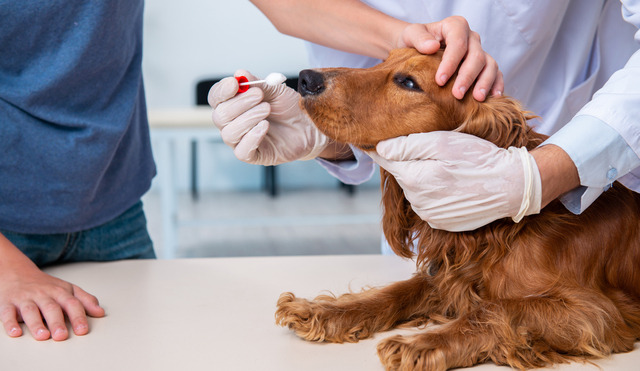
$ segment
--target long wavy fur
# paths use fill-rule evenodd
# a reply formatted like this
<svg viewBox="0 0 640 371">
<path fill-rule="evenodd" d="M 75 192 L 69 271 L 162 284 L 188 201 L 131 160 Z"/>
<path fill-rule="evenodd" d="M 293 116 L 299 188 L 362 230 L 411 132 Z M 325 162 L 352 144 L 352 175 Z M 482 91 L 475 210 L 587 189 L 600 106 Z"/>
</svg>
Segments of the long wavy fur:
<svg viewBox="0 0 640 371">
<path fill-rule="evenodd" d="M 640 335 L 640 197 L 617 182 L 581 215 L 572 215 L 556 200 L 536 215 L 528 216 L 515 225 L 510 219 L 499 220 L 472 231 L 455 233 L 432 229 L 414 213 L 395 179 L 387 171 L 381 170 L 383 198 L 383 231 L 394 252 L 401 257 L 416 259 L 417 272 L 411 279 L 386 286 L 338 296 L 321 296 L 313 300 L 300 299 L 289 293 L 283 294 L 278 302 L 276 322 L 290 328 L 305 339 L 314 341 L 353 342 L 404 324 L 438 323 L 442 326 L 410 336 L 396 336 L 383 340 L 377 347 L 382 364 L 389 370 L 442 370 L 490 361 L 520 369 L 526 369 L 573 361 L 585 361 L 632 350 Z M 476 135 L 502 147 L 515 146 L 536 147 L 545 139 L 526 123 L 534 116 L 523 109 L 517 101 L 507 97 L 490 98 L 484 103 L 455 101 L 447 89 L 442 89 L 440 105 L 449 105 L 448 116 L 462 118 L 453 130 Z M 388 63 L 392 72 L 403 65 L 396 60 L 402 57 L 415 63 L 415 52 L 393 55 Z M 335 75 L 352 74 L 359 79 L 358 70 L 342 70 Z M 367 127 L 361 125 L 358 129 L 358 141 Z M 416 132 L 424 129 L 424 123 L 415 122 Z M 349 142 L 348 134 L 333 139 Z"/>
</svg>

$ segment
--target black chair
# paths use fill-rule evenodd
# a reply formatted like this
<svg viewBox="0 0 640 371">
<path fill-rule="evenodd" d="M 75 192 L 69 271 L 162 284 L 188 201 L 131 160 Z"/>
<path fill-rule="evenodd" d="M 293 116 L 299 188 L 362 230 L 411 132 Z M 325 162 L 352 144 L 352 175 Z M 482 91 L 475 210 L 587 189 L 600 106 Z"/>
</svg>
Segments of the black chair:
<svg viewBox="0 0 640 371">
<path fill-rule="evenodd" d="M 264 175 L 263 188 L 272 198 L 278 195 L 276 166 L 264 166 Z M 213 78 L 200 81 L 196 85 L 196 105 L 208 105 L 207 99 L 210 88 L 222 78 Z M 192 140 L 191 145 L 191 194 L 194 200 L 198 198 L 197 175 L 197 141 Z M 298 77 L 287 77 L 285 84 L 293 89 L 297 90 L 298 86 Z M 355 194 L 355 186 L 340 182 L 341 187 L 350 195 Z"/>
</svg>

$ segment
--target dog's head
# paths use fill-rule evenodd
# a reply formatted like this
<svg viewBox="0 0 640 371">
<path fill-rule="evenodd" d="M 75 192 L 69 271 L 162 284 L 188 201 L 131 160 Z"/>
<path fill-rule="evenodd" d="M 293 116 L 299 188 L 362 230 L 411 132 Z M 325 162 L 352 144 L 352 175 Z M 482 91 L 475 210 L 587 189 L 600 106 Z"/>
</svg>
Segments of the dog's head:
<svg viewBox="0 0 640 371">
<path fill-rule="evenodd" d="M 298 90 L 302 96 L 301 104 L 319 129 L 327 136 L 339 142 L 352 144 L 364 150 L 372 150 L 379 141 L 408 134 L 441 130 L 456 130 L 482 137 L 502 147 L 507 147 L 512 145 L 533 147 L 541 142 L 530 143 L 529 129 L 526 123 L 530 117 L 515 100 L 505 97 L 488 98 L 485 102 L 477 102 L 469 93 L 460 101 L 451 94 L 454 75 L 443 88 L 435 83 L 435 74 L 442 57 L 442 50 L 433 55 L 422 55 L 414 49 L 394 49 L 382 64 L 366 69 L 331 68 L 300 71 Z"/>
<path fill-rule="evenodd" d="M 299 81 L 299 91 L 302 95 L 301 104 L 319 129 L 327 136 L 339 142 L 352 144 L 364 150 L 373 150 L 378 142 L 387 139 L 414 133 L 444 130 L 454 130 L 484 138 L 503 148 L 510 146 L 533 148 L 543 141 L 544 137 L 532 131 L 526 121 L 533 116 L 522 110 L 518 102 L 507 97 L 490 97 L 484 102 L 478 102 L 469 93 L 460 101 L 450 93 L 456 76 L 452 76 L 446 86 L 440 88 L 435 81 L 435 74 L 442 57 L 442 51 L 432 55 L 422 55 L 414 49 L 401 49 L 392 51 L 388 59 L 378 65 L 368 69 L 333 68 L 301 71 Z M 421 241 L 429 241 L 428 235 L 432 235 L 431 228 L 414 213 L 401 188 L 390 174 L 381 169 L 384 208 L 383 225 L 385 236 L 396 254 L 407 257 L 412 256 L 412 241 L 417 238 Z M 420 254 L 418 260 L 424 262 L 429 260 Z"/>
</svg>

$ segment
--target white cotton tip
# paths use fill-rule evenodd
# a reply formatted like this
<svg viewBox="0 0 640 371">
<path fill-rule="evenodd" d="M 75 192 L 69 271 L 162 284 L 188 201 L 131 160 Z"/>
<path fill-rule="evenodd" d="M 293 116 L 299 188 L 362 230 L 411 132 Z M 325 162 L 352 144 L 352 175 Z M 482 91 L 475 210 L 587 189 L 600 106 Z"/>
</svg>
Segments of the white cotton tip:
<svg viewBox="0 0 640 371">
<path fill-rule="evenodd" d="M 286 76 L 281 73 L 270 73 L 264 80 L 266 84 L 273 86 L 281 84 L 286 81 Z"/>
<path fill-rule="evenodd" d="M 271 86 L 275 86 L 281 84 L 286 81 L 286 77 L 281 73 L 271 73 L 263 80 L 258 80 L 246 82 L 243 82 L 238 85 L 242 86 L 249 85 L 254 85 L 264 83 Z"/>
</svg>

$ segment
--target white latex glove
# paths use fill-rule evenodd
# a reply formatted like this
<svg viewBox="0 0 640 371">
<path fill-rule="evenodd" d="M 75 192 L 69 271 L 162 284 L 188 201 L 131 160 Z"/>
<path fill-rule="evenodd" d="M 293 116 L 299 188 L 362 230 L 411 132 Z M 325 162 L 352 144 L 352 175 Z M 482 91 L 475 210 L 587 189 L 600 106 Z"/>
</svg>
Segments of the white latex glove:
<svg viewBox="0 0 640 371">
<path fill-rule="evenodd" d="M 228 77 L 215 84 L 209 92 L 208 100 L 213 110 L 212 118 L 214 123 L 220 130 L 223 141 L 232 148 L 237 158 L 248 163 L 264 165 L 274 165 L 297 160 L 309 160 L 315 158 L 326 148 L 330 140 L 316 128 L 312 121 L 299 106 L 300 94 L 283 84 L 272 86 L 261 84 L 237 95 L 238 84 L 234 77 Z M 239 70 L 235 74 L 245 76 L 251 81 L 258 79 L 246 71 Z"/>
<path fill-rule="evenodd" d="M 376 150 L 367 153 L 380 165 L 395 177 L 415 212 L 432 227 L 455 232 L 473 230 L 501 218 L 512 217 L 514 222 L 519 222 L 524 216 L 539 213 L 541 205 L 541 183 L 539 171 L 534 159 L 525 148 L 511 147 L 507 150 L 497 147 L 493 143 L 468 134 L 441 131 L 416 134 L 391 139 L 378 143 Z"/>
</svg>

